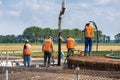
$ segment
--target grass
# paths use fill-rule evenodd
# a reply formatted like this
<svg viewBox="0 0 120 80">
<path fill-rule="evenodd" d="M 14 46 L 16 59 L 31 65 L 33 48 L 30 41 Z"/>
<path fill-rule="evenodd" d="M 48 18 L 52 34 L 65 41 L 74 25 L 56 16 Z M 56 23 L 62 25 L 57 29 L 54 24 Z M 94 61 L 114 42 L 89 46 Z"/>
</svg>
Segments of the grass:
<svg viewBox="0 0 120 80">
<path fill-rule="evenodd" d="M 31 55 L 32 58 L 43 58 L 44 55 L 43 52 L 33 52 Z M 112 52 L 110 51 L 96 51 L 98 52 L 94 51 L 93 50 L 93 55 L 97 55 L 95 54 L 100 55 L 104 55 L 112 53 Z M 10 53 L 9 55 L 11 56 L 20 57 L 22 56 L 22 53 Z M 55 59 L 56 58 L 58 57 L 58 52 L 54 52 Z M 113 53 L 116 54 L 118 54 L 119 53 L 120 55 L 120 51 L 114 51 Z M 64 52 L 64 53 L 66 57 L 67 52 Z"/>
<path fill-rule="evenodd" d="M 103 55 L 112 53 L 112 51 L 93 51 L 93 54 L 102 54 Z M 113 51 L 114 54 L 120 53 L 120 51 Z"/>
<path fill-rule="evenodd" d="M 9 49 L 10 53 L 9 55 L 12 56 L 21 57 L 22 56 L 22 51 L 24 43 L 5 43 L 7 44 L 3 43 L 0 43 L 0 50 L 4 51 L 4 52 L 8 51 L 9 48 L 10 50 Z M 115 46 L 119 46 L 117 48 L 119 48 L 120 44 L 120 43 L 99 43 L 99 46 L 104 46 L 102 47 L 107 46 L 109 47 L 110 45 L 110 47 Z M 43 52 L 33 52 L 31 56 L 35 58 L 43 57 L 44 56 Z M 109 49 L 109 51 L 107 50 L 103 51 L 97 51 L 99 52 L 93 51 L 93 54 L 100 54 L 104 55 L 107 54 L 112 53 Z M 35 46 L 35 50 L 37 46 L 37 51 L 39 49 L 40 51 L 41 44 L 31 44 L 32 47 L 33 45 L 33 49 Z M 82 43 L 77 43 L 78 46 L 84 46 L 84 44 Z M 57 59 L 58 56 L 58 52 L 55 52 L 55 56 Z M 120 53 L 120 51 L 119 49 L 118 49 L 119 51 L 113 51 L 113 53 L 116 53 Z M 62 47 L 65 46 L 67 45 L 64 43 L 62 43 Z M 57 47 L 58 44 L 57 43 L 53 44 Z M 95 43 L 92 45 L 96 45 L 96 43 Z M 66 52 L 64 52 L 65 54 L 66 56 Z M 19 52 L 20 50 L 21 52 Z"/>
<path fill-rule="evenodd" d="M 32 52 L 31 57 L 34 58 L 43 58 L 44 55 L 43 52 Z M 20 57 L 22 57 L 22 53 L 10 53 L 9 56 Z M 54 53 L 54 54 L 57 59 L 58 54 L 57 56 L 57 52 Z"/>
<path fill-rule="evenodd" d="M 98 43 L 98 45 L 103 46 L 120 46 L 120 43 Z M 93 44 L 96 45 L 96 43 Z"/>
<path fill-rule="evenodd" d="M 13 46 L 24 45 L 24 43 L 0 43 L 0 46 Z"/>
<path fill-rule="evenodd" d="M 24 43 L 0 43 L 0 46 L 13 46 L 24 45 Z M 120 46 L 120 43 L 97 43 L 101 46 Z M 36 43 L 38 44 L 34 43 L 29 43 L 32 45 L 43 45 L 40 43 Z M 84 43 L 77 43 L 77 45 L 84 45 Z M 58 45 L 58 43 L 54 43 L 54 45 Z M 62 45 L 67 45 L 64 43 L 62 43 Z M 96 45 L 96 43 L 93 43 L 93 45 Z"/>
</svg>

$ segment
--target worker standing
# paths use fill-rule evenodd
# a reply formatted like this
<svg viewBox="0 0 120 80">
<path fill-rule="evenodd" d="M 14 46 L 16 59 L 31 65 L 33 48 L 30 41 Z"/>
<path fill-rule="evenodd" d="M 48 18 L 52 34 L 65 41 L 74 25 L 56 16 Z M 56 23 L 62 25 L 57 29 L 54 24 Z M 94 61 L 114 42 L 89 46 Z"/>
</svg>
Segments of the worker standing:
<svg viewBox="0 0 120 80">
<path fill-rule="evenodd" d="M 42 46 L 42 51 L 44 51 L 44 66 L 45 66 L 49 67 L 50 66 L 51 56 L 53 49 L 53 40 L 52 42 L 53 39 L 50 35 L 49 38 L 44 40 L 44 42 Z M 48 60 L 47 61 L 47 59 L 48 59 Z"/>
<path fill-rule="evenodd" d="M 85 57 L 89 52 L 89 57 L 92 53 L 92 41 L 93 43 L 92 38 L 94 38 L 94 27 L 89 24 L 91 23 L 86 23 L 85 29 L 82 31 L 85 32 L 85 47 L 84 51 L 85 53 Z"/>
<path fill-rule="evenodd" d="M 75 42 L 74 38 L 73 38 L 69 36 L 68 36 L 66 41 L 66 45 L 68 52 L 68 57 L 72 56 L 74 52 L 73 50 L 75 49 Z"/>
<path fill-rule="evenodd" d="M 74 50 L 73 52 L 74 48 L 75 50 L 75 39 L 69 36 L 68 35 L 66 40 L 62 40 L 64 39 L 61 37 L 60 37 L 63 42 L 66 43 L 67 53 L 67 58 L 68 58 L 73 55 Z"/>
<path fill-rule="evenodd" d="M 23 53 L 24 65 L 26 67 L 30 67 L 31 59 L 30 60 L 31 50 L 30 48 L 32 46 L 29 44 L 29 40 L 26 39 L 25 42 L 23 49 Z"/>
</svg>

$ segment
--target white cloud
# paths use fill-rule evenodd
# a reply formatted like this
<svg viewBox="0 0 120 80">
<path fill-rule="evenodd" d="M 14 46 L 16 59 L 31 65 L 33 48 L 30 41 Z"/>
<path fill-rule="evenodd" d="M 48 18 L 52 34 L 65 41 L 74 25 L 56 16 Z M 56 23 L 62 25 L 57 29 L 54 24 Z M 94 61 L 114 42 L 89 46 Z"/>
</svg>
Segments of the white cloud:
<svg viewBox="0 0 120 80">
<path fill-rule="evenodd" d="M 88 8 L 89 6 L 90 5 L 86 3 L 82 3 L 78 5 L 83 8 Z"/>
<path fill-rule="evenodd" d="M 3 14 L 3 11 L 1 9 L 0 11 L 0 16 L 4 15 Z M 2 1 L 0 0 L 0 6 L 2 6 Z"/>
<path fill-rule="evenodd" d="M 4 12 L 0 11 L 0 17 L 4 14 L 2 13 Z"/>
<path fill-rule="evenodd" d="M 111 0 L 96 0 L 97 5 L 98 4 L 103 5 L 107 4 L 111 2 Z"/>
<path fill-rule="evenodd" d="M 28 1 L 30 0 L 25 0 L 24 5 L 25 3 L 25 7 L 30 8 L 28 9 L 36 10 L 40 8 L 40 3 L 39 5 L 38 0 L 32 0 Z"/>
<path fill-rule="evenodd" d="M 120 20 L 120 7 L 119 5 L 120 1 L 118 0 L 74 0 L 66 0 L 66 10 L 62 20 L 63 20 L 63 22 L 62 26 L 65 26 L 62 28 L 76 28 L 83 29 L 84 26 L 87 21 L 91 20 L 95 21 L 98 25 L 100 25 L 99 29 L 104 31 L 104 34 L 106 31 L 107 34 L 114 35 L 112 32 L 116 32 L 118 30 L 114 30 L 114 27 L 113 28 L 114 24 L 116 28 L 116 26 L 119 26 Z M 9 0 L 4 0 L 8 2 L 4 3 L 4 5 L 3 6 L 2 0 L 0 0 L 0 7 L 2 4 L 2 6 L 0 12 L 0 16 L 4 17 L 0 19 L 1 21 L 0 25 L 3 21 L 6 25 L 6 21 L 8 23 L 15 23 L 11 21 L 16 21 L 17 25 L 22 26 L 22 30 L 24 27 L 24 29 L 29 26 L 36 25 L 42 27 L 49 27 L 56 28 L 56 27 L 58 23 L 58 17 L 61 6 L 61 4 L 62 0 L 61 1 L 59 0 L 21 0 L 17 1 L 11 0 L 10 3 L 9 3 Z M 111 34 L 109 32 L 106 26 L 110 26 L 112 31 Z M 11 17 L 16 16 L 17 18 L 10 19 Z M 10 25 L 10 26 L 14 27 L 18 27 L 15 25 Z M 120 28 L 118 27 L 117 27 L 119 31 Z M 114 22 L 111 24 L 109 23 Z M 12 2 L 13 1 L 15 2 Z"/>
<path fill-rule="evenodd" d="M 18 11 L 8 11 L 8 15 L 13 16 L 20 16 L 20 12 Z"/>
<path fill-rule="evenodd" d="M 24 3 L 24 7 L 30 10 L 29 10 L 38 11 L 38 12 L 40 11 L 41 13 L 42 11 L 49 11 L 54 8 L 56 5 L 56 4 L 50 1 L 44 1 L 44 0 L 26 0 L 22 2 Z M 38 10 L 39 10 L 39 11 Z"/>
<path fill-rule="evenodd" d="M 104 5 L 111 5 L 109 6 L 115 5 L 119 5 L 120 1 L 118 0 L 94 0 L 93 3 L 95 5 L 101 5 L 101 7 Z"/>
<path fill-rule="evenodd" d="M 38 24 L 42 24 L 42 20 L 36 16 L 33 17 L 34 22 Z"/>
<path fill-rule="evenodd" d="M 0 5 L 2 5 L 2 1 L 0 0 Z"/>
<path fill-rule="evenodd" d="M 107 19 L 110 21 L 114 21 L 119 20 L 120 13 L 114 12 L 109 11 L 108 14 Z"/>
</svg>

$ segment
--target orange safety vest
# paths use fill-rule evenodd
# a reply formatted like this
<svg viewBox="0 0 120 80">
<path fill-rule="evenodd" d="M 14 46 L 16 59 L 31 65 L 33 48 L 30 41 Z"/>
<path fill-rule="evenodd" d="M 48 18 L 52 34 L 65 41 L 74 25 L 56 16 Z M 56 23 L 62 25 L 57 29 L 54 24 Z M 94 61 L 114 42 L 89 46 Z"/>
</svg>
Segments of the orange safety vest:
<svg viewBox="0 0 120 80">
<path fill-rule="evenodd" d="M 24 50 L 24 54 L 26 55 L 30 55 L 31 54 L 30 45 L 29 44 L 25 44 L 26 48 Z"/>
<path fill-rule="evenodd" d="M 51 51 L 52 41 L 50 39 L 46 39 L 44 42 L 44 45 L 43 50 L 49 51 L 50 49 Z"/>
<path fill-rule="evenodd" d="M 66 47 L 69 48 L 74 48 L 75 46 L 75 40 L 72 38 L 68 38 L 66 43 Z"/>
<path fill-rule="evenodd" d="M 92 38 L 94 37 L 94 28 L 91 26 L 87 26 L 86 29 L 85 33 L 85 37 Z"/>
</svg>

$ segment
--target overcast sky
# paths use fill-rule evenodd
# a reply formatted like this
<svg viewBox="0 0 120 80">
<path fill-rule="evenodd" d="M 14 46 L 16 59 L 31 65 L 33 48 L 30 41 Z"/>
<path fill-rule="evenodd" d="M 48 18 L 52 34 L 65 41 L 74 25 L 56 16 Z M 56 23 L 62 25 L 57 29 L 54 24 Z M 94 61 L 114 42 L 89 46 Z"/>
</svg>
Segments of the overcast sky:
<svg viewBox="0 0 120 80">
<path fill-rule="evenodd" d="M 24 30 L 28 27 L 33 26 L 38 26 L 44 28 L 49 27 L 55 29 L 59 28 L 58 27 L 58 18 L 59 12 L 61 8 L 61 4 L 62 0 L 0 0 L 0 35 L 4 35 L 13 34 L 17 35 L 22 34 Z M 70 29 L 77 28 L 81 30 L 83 29 L 86 22 L 91 21 L 91 20 L 96 22 L 97 25 L 99 30 L 100 30 L 105 34 L 109 36 L 113 39 L 115 34 L 120 33 L 120 0 L 66 0 L 66 10 L 64 16 L 63 14 L 62 23 L 62 29 Z"/>
</svg>

